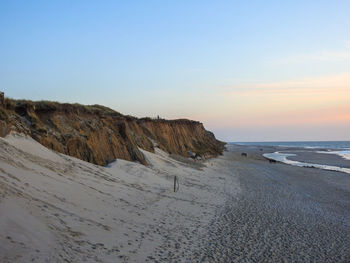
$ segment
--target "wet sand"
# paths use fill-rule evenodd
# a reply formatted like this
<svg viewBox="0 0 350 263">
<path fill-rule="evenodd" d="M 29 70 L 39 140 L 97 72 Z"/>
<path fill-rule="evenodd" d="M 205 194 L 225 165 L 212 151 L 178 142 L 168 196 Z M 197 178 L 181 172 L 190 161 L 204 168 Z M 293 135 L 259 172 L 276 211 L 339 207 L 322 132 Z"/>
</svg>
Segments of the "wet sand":
<svg viewBox="0 0 350 263">
<path fill-rule="evenodd" d="M 205 162 L 200 165 L 191 162 L 181 163 L 158 149 L 155 154 L 144 152 L 151 167 L 120 160 L 106 168 L 97 166 L 66 156 L 49 151 L 30 139 L 13 137 L 0 140 L 0 245 L 0 262 L 219 262 L 350 262 L 350 174 L 298 167 L 279 163 L 271 163 L 261 154 L 276 151 L 275 147 L 230 146 L 223 156 Z M 174 174 L 180 178 L 180 189 L 175 194 L 172 189 Z M 247 153 L 247 157 L 241 156 L 242 151 Z"/>
<path fill-rule="evenodd" d="M 232 175 L 238 179 L 241 191 L 238 196 L 231 197 L 229 192 L 224 206 L 217 211 L 216 217 L 212 222 L 208 235 L 209 239 L 206 254 L 209 263 L 213 260 L 219 262 L 350 262 L 350 175 L 343 173 L 326 171 L 317 169 L 296 167 L 280 163 L 269 163 L 260 156 L 261 152 L 276 150 L 271 148 L 260 151 L 261 147 L 245 146 L 230 146 L 231 153 L 227 154 L 236 165 L 232 165 Z M 241 157 L 241 152 L 246 152 L 248 157 Z"/>
</svg>

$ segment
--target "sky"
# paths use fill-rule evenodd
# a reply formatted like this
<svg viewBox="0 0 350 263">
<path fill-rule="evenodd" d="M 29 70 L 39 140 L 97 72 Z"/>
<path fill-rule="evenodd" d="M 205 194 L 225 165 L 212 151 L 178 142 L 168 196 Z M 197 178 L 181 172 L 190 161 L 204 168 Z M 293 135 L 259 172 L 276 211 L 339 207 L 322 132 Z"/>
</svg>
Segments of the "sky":
<svg viewBox="0 0 350 263">
<path fill-rule="evenodd" d="M 209 1 L 205 0 L 149 1 L 32 1 L 0 0 L 0 90 L 4 91 L 6 96 L 17 99 L 48 100 L 86 104 L 102 104 L 122 113 L 140 117 L 158 115 L 166 119 L 187 118 L 200 121 L 220 139 L 228 141 L 350 140 L 350 1 L 297 0 L 291 1 Z"/>
</svg>

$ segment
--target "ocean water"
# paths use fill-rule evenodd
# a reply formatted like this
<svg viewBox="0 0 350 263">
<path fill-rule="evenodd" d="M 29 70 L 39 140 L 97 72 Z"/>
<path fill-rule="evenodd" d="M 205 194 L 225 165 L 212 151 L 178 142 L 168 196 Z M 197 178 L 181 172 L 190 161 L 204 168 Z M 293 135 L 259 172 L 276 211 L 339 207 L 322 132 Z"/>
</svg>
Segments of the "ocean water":
<svg viewBox="0 0 350 263">
<path fill-rule="evenodd" d="M 321 149 L 324 151 L 319 151 L 319 153 L 335 154 L 340 156 L 346 159 L 350 160 L 350 141 L 293 141 L 289 142 L 285 141 L 281 142 L 275 141 L 277 142 L 232 142 L 232 144 L 244 145 L 267 146 L 276 146 L 289 147 L 293 148 L 294 147 L 310 149 Z"/>
<path fill-rule="evenodd" d="M 350 160 L 350 141 L 297 141 L 289 142 L 283 141 L 285 142 L 233 142 L 232 144 L 244 145 L 265 146 L 275 146 L 290 147 L 292 151 L 294 147 L 309 149 L 316 149 L 315 153 L 328 154 L 334 154 L 339 156 L 347 160 Z M 318 164 L 289 160 L 288 157 L 295 155 L 290 153 L 284 152 L 274 152 L 272 153 L 265 153 L 264 156 L 268 158 L 288 164 L 297 166 L 306 167 L 313 167 L 321 169 L 337 171 L 345 172 L 346 173 L 350 173 L 350 169 L 348 168 L 335 166 L 324 164 Z"/>
<path fill-rule="evenodd" d="M 350 141 L 293 141 L 289 142 L 287 141 L 283 141 L 279 142 L 277 141 L 275 142 L 232 142 L 233 144 L 244 145 L 248 145 L 269 146 L 273 146 L 294 147 L 315 148 L 334 149 L 339 149 L 350 150 Z"/>
<path fill-rule="evenodd" d="M 332 165 L 322 164 L 318 164 L 289 160 L 288 157 L 291 156 L 295 156 L 295 154 L 284 153 L 280 152 L 275 152 L 273 153 L 266 153 L 262 155 L 266 157 L 266 158 L 273 159 L 277 161 L 296 166 L 303 167 L 311 167 L 325 170 L 336 171 L 342 172 L 350 174 L 350 168 L 341 167 Z"/>
</svg>

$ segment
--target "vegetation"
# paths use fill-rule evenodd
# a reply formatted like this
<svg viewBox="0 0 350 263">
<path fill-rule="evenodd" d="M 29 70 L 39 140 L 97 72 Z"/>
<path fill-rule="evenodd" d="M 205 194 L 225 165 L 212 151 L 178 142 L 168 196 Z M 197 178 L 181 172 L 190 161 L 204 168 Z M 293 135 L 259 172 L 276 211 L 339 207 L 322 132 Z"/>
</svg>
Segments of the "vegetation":
<svg viewBox="0 0 350 263">
<path fill-rule="evenodd" d="M 0 109 L 0 120 L 7 120 L 8 118 L 8 116 L 6 110 L 5 110 L 1 108 Z"/>
</svg>

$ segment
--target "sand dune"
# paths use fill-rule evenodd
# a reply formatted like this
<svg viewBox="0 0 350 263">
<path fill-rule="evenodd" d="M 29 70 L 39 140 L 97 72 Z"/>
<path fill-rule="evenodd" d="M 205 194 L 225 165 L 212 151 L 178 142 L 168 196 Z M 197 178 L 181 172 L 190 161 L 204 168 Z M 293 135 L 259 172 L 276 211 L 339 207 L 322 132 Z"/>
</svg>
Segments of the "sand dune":
<svg viewBox="0 0 350 263">
<path fill-rule="evenodd" d="M 347 174 L 307 168 L 295 167 L 279 163 L 271 164 L 261 156 L 264 152 L 255 147 L 230 146 L 224 156 L 209 160 L 200 165 L 188 161 L 183 163 L 156 148 L 155 154 L 143 151 L 150 167 L 118 159 L 107 167 L 98 166 L 67 156 L 50 151 L 28 137 L 13 134 L 0 140 L 0 262 L 243 262 L 349 262 L 350 256 L 350 178 Z M 173 193 L 173 179 L 175 175 L 180 178 L 179 192 Z M 242 157 L 240 152 L 246 152 L 248 156 Z"/>
<path fill-rule="evenodd" d="M 1 262 L 59 262 L 66 260 L 73 262 L 134 262 L 153 261 L 153 257 L 164 258 L 190 258 L 192 253 L 188 253 L 195 244 L 200 232 L 204 232 L 207 224 L 211 219 L 217 205 L 223 202 L 224 196 L 220 194 L 221 181 L 211 175 L 215 169 L 219 169 L 220 164 L 214 161 L 209 161 L 213 166 L 200 170 L 181 163 L 171 158 L 165 153 L 158 149 L 156 154 L 143 151 L 151 167 L 127 161 L 119 160 L 105 168 L 48 150 L 30 138 L 17 135 L 12 135 L 0 140 L 0 189 L 1 193 L 0 212 L 0 220 Z M 173 193 L 173 179 L 176 174 L 180 179 L 180 187 L 179 192 Z"/>
</svg>

